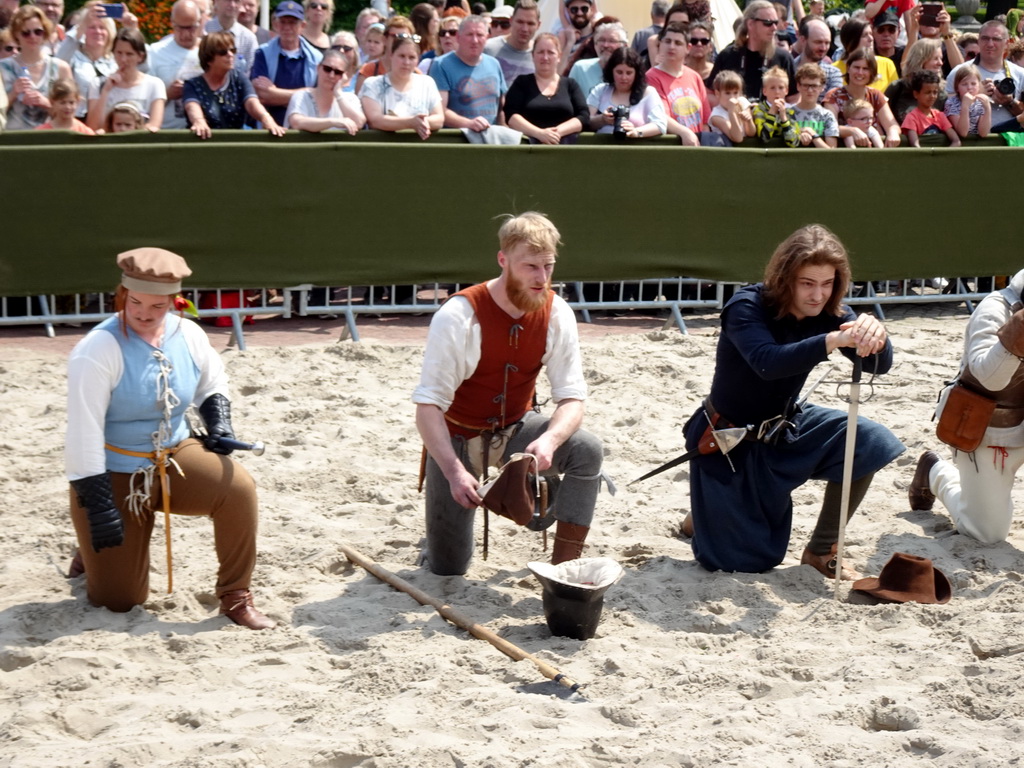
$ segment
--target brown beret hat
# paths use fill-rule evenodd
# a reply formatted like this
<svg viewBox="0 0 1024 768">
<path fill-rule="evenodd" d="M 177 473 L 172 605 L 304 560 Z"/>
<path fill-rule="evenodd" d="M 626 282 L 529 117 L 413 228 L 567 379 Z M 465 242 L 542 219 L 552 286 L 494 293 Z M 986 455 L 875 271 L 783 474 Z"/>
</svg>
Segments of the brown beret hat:
<svg viewBox="0 0 1024 768">
<path fill-rule="evenodd" d="M 117 263 L 123 272 L 121 284 L 130 290 L 157 295 L 171 295 L 180 292 L 182 279 L 192 274 L 184 259 L 180 256 L 165 249 L 152 247 L 142 247 L 125 252 L 117 255 Z"/>
</svg>

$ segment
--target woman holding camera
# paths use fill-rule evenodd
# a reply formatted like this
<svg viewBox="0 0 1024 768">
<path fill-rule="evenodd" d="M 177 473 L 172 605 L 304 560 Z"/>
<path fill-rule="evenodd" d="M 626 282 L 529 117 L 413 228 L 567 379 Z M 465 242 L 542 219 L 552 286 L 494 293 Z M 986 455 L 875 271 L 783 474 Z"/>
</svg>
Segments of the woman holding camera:
<svg viewBox="0 0 1024 768">
<path fill-rule="evenodd" d="M 590 126 L 599 133 L 613 133 L 631 138 L 643 138 L 661 135 L 666 132 L 667 118 L 663 102 L 654 88 L 647 85 L 640 55 L 630 48 L 620 48 L 613 52 L 603 69 L 604 82 L 593 89 L 587 100 L 591 115 Z"/>
<path fill-rule="evenodd" d="M 585 97 L 574 80 L 560 76 L 557 71 L 562 49 L 556 35 L 542 32 L 535 40 L 532 54 L 535 70 L 533 75 L 522 75 L 513 82 L 506 95 L 504 114 L 508 126 L 525 134 L 531 142 L 551 145 L 576 142 L 585 122 L 589 124 L 589 111 Z"/>
</svg>

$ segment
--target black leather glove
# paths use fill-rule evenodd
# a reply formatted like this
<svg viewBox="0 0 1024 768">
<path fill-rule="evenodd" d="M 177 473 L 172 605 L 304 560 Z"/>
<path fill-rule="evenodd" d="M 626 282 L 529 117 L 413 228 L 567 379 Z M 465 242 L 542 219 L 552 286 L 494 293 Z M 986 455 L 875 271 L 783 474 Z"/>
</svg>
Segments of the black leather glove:
<svg viewBox="0 0 1024 768">
<path fill-rule="evenodd" d="M 232 453 L 233 449 L 220 446 L 217 440 L 221 437 L 236 439 L 231 423 L 230 402 L 223 394 L 212 394 L 199 407 L 199 412 L 205 423 L 208 435 L 202 439 L 207 449 L 219 454 L 228 455 Z"/>
<path fill-rule="evenodd" d="M 89 524 L 93 549 L 98 552 L 102 549 L 122 545 L 124 538 L 124 530 L 121 515 L 114 503 L 112 486 L 109 472 L 71 481 L 72 486 L 77 494 L 79 503 L 86 511 Z"/>
</svg>

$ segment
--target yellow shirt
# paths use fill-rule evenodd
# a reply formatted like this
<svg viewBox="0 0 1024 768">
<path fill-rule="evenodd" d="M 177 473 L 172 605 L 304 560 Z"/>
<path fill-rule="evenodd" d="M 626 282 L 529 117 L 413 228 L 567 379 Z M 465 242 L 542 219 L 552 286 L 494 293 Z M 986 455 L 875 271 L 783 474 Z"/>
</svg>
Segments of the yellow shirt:
<svg viewBox="0 0 1024 768">
<path fill-rule="evenodd" d="M 884 93 L 890 84 L 899 79 L 895 66 L 891 59 L 881 56 L 876 56 L 877 67 L 878 73 L 876 79 L 868 86 Z M 846 73 L 846 61 L 837 61 L 832 64 L 837 67 L 844 76 Z"/>
</svg>

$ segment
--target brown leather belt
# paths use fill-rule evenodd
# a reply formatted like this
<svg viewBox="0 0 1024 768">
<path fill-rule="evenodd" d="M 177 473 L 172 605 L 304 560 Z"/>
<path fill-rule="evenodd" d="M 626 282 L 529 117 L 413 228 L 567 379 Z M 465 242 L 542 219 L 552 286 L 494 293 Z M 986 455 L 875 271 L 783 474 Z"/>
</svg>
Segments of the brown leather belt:
<svg viewBox="0 0 1024 768">
<path fill-rule="evenodd" d="M 997 405 L 990 420 L 989 426 L 997 428 L 1005 428 L 1016 427 L 1024 423 L 1024 408 L 1016 407 L 1004 407 Z"/>
</svg>

